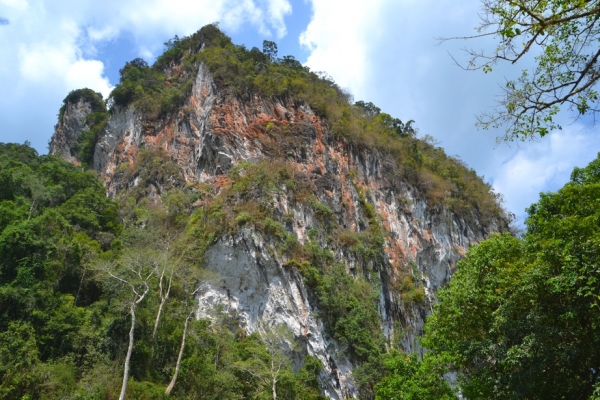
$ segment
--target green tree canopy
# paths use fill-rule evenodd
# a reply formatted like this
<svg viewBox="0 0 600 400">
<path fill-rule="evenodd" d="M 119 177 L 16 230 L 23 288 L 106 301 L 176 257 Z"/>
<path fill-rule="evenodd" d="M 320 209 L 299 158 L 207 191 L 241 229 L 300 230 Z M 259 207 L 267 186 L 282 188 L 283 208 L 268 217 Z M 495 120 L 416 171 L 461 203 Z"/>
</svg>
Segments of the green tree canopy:
<svg viewBox="0 0 600 400">
<path fill-rule="evenodd" d="M 600 0 L 482 0 L 483 9 L 477 35 L 463 38 L 468 39 L 485 36 L 498 38 L 496 48 L 492 52 L 468 50 L 469 60 L 465 69 L 481 69 L 485 72 L 490 72 L 495 64 L 505 61 L 515 63 L 529 53 L 535 54 L 534 68 L 523 70 L 519 79 L 507 81 L 503 89 L 503 93 L 494 112 L 481 114 L 477 124 L 484 129 L 506 126 L 505 140 L 524 139 L 536 136 L 544 136 L 552 130 L 560 127 L 555 118 L 561 107 L 566 107 L 577 115 L 596 114 L 599 110 L 597 83 L 600 78 L 600 48 L 598 44 L 600 37 Z"/>
<path fill-rule="evenodd" d="M 407 355 L 394 352 L 387 355 L 384 362 L 387 374 L 376 386 L 376 400 L 454 400 L 457 398 L 449 384 L 441 375 L 441 366 L 435 359 L 425 355 L 423 362 L 419 360 L 416 354 Z"/>
<path fill-rule="evenodd" d="M 600 209 L 600 156 L 587 167 L 575 169 L 571 181 L 556 193 L 543 193 L 539 201 L 528 209 L 527 230 L 522 239 L 505 234 L 494 236 L 469 250 L 467 257 L 459 263 L 458 269 L 447 289 L 439 293 L 439 303 L 427 324 L 425 345 L 438 356 L 449 360 L 450 369 L 460 373 L 460 383 L 463 394 L 470 399 L 589 399 L 600 387 Z"/>
</svg>

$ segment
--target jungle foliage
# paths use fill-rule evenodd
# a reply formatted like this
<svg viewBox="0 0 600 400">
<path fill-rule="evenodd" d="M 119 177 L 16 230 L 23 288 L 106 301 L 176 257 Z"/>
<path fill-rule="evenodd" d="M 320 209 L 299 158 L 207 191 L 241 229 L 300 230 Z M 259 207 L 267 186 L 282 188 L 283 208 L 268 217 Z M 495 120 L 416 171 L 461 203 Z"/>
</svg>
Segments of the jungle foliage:
<svg viewBox="0 0 600 400">
<path fill-rule="evenodd" d="M 53 156 L 40 156 L 27 145 L 0 144 L 0 399 L 117 399 L 123 378 L 123 364 L 129 341 L 128 334 L 131 317 L 132 288 L 148 287 L 147 295 L 136 305 L 130 367 L 125 398 L 164 399 L 166 386 L 173 381 L 175 365 L 179 366 L 178 376 L 169 395 L 174 398 L 233 399 L 271 399 L 271 386 L 239 366 L 251 360 L 256 367 L 268 368 L 274 355 L 260 336 L 247 334 L 238 328 L 236 319 L 224 312 L 219 321 L 197 320 L 191 317 L 194 290 L 200 282 L 209 279 L 193 255 L 204 248 L 190 240 L 207 235 L 196 222 L 191 230 L 187 221 L 194 223 L 192 203 L 202 197 L 202 187 L 179 187 L 176 182 L 153 202 L 146 191 L 121 194 L 117 202 L 106 197 L 103 186 L 94 175 Z M 303 365 L 295 373 L 287 363 L 278 374 L 277 394 L 284 399 L 322 399 L 317 377 L 321 368 L 319 361 L 306 357 Z M 164 162 L 160 152 L 149 152 L 129 173 L 147 172 L 140 180 L 144 185 L 161 184 Z"/>
<path fill-rule="evenodd" d="M 464 396 L 471 399 L 597 399 L 600 394 L 600 322 L 598 310 L 600 299 L 600 206 L 600 156 L 584 168 L 576 168 L 571 175 L 571 181 L 555 193 L 542 193 L 539 201 L 528 209 L 527 230 L 521 239 L 507 234 L 498 234 L 470 249 L 446 289 L 439 292 L 439 302 L 427 323 L 424 344 L 431 351 L 425 356 L 442 374 L 449 371 L 458 373 L 458 384 Z M 427 380 L 415 377 L 409 381 L 417 387 L 427 386 Z"/>
</svg>

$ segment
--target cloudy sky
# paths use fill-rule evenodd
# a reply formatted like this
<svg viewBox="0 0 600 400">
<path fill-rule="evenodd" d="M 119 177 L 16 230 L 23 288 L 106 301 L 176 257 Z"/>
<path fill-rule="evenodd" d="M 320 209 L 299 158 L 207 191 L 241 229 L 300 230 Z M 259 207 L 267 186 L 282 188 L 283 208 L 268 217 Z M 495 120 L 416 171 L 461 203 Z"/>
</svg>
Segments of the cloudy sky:
<svg viewBox="0 0 600 400">
<path fill-rule="evenodd" d="M 516 66 L 499 66 L 490 74 L 464 71 L 454 65 L 449 53 L 461 60 L 463 47 L 492 48 L 493 40 L 470 42 L 453 41 L 440 44 L 435 38 L 473 34 L 478 22 L 479 0 L 293 0 L 77 0 L 0 0 L 0 142 L 21 142 L 28 140 L 41 154 L 45 153 L 62 100 L 70 90 L 87 86 L 107 96 L 118 81 L 118 71 L 126 61 L 140 56 L 150 62 L 163 50 L 163 43 L 176 34 L 180 36 L 191 34 L 206 24 L 218 21 L 222 29 L 238 44 L 261 47 L 264 39 L 277 41 L 280 56 L 291 54 L 314 70 L 327 72 L 357 100 L 372 101 L 383 110 L 405 121 L 415 119 L 420 135 L 433 135 L 448 154 L 458 156 L 487 180 L 506 200 L 505 206 L 523 221 L 526 207 L 537 200 L 539 192 L 556 190 L 566 182 L 574 166 L 585 166 L 600 150 L 600 126 L 591 126 L 583 122 L 571 123 L 567 115 L 563 115 L 563 129 L 535 142 L 496 145 L 495 139 L 502 131 L 478 131 L 474 125 L 476 115 L 492 106 L 503 79 L 517 76 L 532 60 Z"/>
</svg>

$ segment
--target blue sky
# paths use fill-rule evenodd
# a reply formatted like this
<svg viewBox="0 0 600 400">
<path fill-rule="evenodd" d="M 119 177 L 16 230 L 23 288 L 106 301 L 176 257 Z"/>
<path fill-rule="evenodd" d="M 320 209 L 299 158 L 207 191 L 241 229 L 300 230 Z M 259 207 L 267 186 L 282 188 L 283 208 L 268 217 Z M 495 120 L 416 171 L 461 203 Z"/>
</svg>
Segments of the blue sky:
<svg viewBox="0 0 600 400">
<path fill-rule="evenodd" d="M 567 181 L 573 166 L 585 166 L 600 150 L 600 127 L 591 125 L 585 118 L 573 124 L 567 112 L 560 116 L 563 129 L 535 142 L 496 144 L 495 140 L 503 131 L 478 131 L 474 125 L 476 115 L 492 106 L 500 84 L 533 64 L 530 57 L 517 66 L 500 65 L 490 74 L 463 71 L 454 64 L 448 52 L 461 60 L 461 47 L 493 48 L 493 38 L 470 43 L 452 41 L 439 44 L 435 38 L 474 34 L 481 0 L 370 0 L 163 0 L 80 0 L 76 2 L 56 0 L 0 0 L 0 104 L 0 141 L 21 143 L 28 139 L 40 153 L 45 153 L 62 100 L 70 90 L 87 86 L 107 95 L 118 80 L 118 70 L 128 61 L 139 56 L 150 62 L 162 51 L 163 43 L 176 34 L 180 36 L 192 33 L 205 24 L 219 21 L 221 28 L 238 44 L 261 47 L 264 39 L 277 41 L 280 56 L 292 55 L 314 70 L 327 72 L 357 100 L 372 101 L 385 111 L 405 121 L 413 118 L 420 134 L 434 136 L 448 153 L 459 157 L 486 179 L 506 200 L 505 206 L 523 221 L 525 207 L 538 200 L 538 192 L 556 190 Z"/>
</svg>

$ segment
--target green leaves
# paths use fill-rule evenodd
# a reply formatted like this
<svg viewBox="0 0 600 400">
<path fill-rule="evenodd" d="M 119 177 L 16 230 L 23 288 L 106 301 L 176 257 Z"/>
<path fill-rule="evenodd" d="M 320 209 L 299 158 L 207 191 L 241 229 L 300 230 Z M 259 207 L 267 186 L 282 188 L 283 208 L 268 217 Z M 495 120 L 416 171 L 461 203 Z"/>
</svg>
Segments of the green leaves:
<svg viewBox="0 0 600 400">
<path fill-rule="evenodd" d="M 457 398 L 447 381 L 442 377 L 443 370 L 437 360 L 431 357 L 426 354 L 423 361 L 419 360 L 418 356 L 414 354 L 408 355 L 394 352 L 386 356 L 384 363 L 386 372 L 386 376 L 376 385 L 376 400 L 453 400 Z"/>
<path fill-rule="evenodd" d="M 484 0 L 479 30 L 480 34 L 467 38 L 472 39 L 492 34 L 501 40 L 490 52 L 467 50 L 468 60 L 466 69 L 481 69 L 486 73 L 491 72 L 493 64 L 507 61 L 514 64 L 531 52 L 535 53 L 535 66 L 527 71 L 516 81 L 504 87 L 496 108 L 493 113 L 482 113 L 476 125 L 484 129 L 506 127 L 506 134 L 501 140 L 509 141 L 517 139 L 523 140 L 538 136 L 542 137 L 560 126 L 552 120 L 559 110 L 566 108 L 578 115 L 593 114 L 599 111 L 596 86 L 600 77 L 598 66 L 600 55 L 597 44 L 600 37 L 600 21 L 597 17 L 600 13 L 600 2 L 596 0 L 589 1 L 575 0 L 514 1 Z"/>
<path fill-rule="evenodd" d="M 0 333 L 0 397 L 5 398 L 19 398 L 33 392 L 41 377 L 35 375 L 34 367 L 38 362 L 39 354 L 36 343 L 34 330 L 30 324 L 16 321 L 9 325 L 7 330 Z"/>
<path fill-rule="evenodd" d="M 592 393 L 597 382 L 596 371 L 600 370 L 600 317 L 597 311 L 600 298 L 600 206 L 599 157 L 587 167 L 574 170 L 571 182 L 557 192 L 542 194 L 539 202 L 530 207 L 527 230 L 521 240 L 507 234 L 494 236 L 470 249 L 447 288 L 439 293 L 439 303 L 427 323 L 424 344 L 437 357 L 445 357 L 449 369 L 460 373 L 459 380 L 462 393 L 469 399 L 531 398 L 536 399 L 587 399 Z"/>
</svg>

